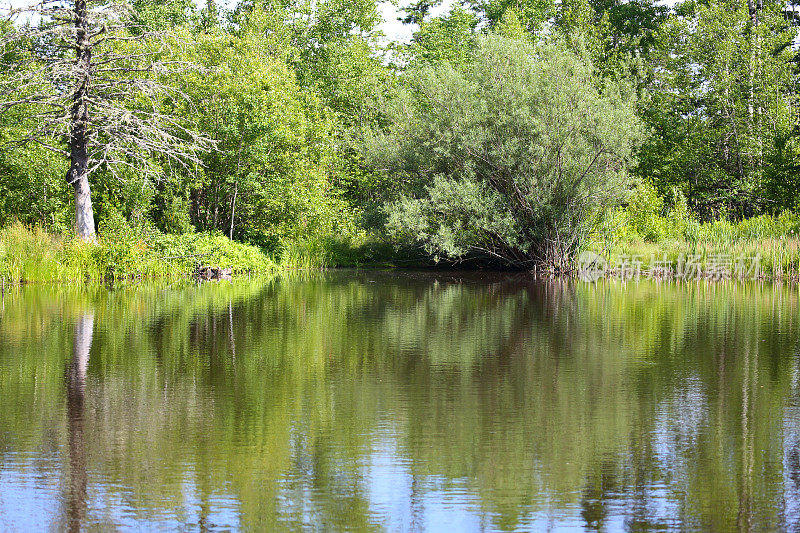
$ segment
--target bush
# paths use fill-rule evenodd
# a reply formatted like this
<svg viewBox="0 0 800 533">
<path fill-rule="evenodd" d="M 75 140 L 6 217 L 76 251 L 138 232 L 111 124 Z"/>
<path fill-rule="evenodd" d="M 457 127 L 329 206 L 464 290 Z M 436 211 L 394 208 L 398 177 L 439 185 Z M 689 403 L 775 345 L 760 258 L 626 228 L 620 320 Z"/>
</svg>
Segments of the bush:
<svg viewBox="0 0 800 533">
<path fill-rule="evenodd" d="M 667 215 L 667 220 L 666 233 L 670 236 L 676 239 L 685 239 L 689 241 L 696 241 L 699 227 L 699 225 L 694 219 L 689 209 L 687 200 L 683 194 L 676 190 L 673 195 L 673 199 L 672 206 Z"/>
<path fill-rule="evenodd" d="M 663 238 L 667 232 L 666 221 L 662 216 L 663 206 L 663 201 L 654 187 L 645 183 L 641 183 L 631 193 L 626 210 L 628 221 L 632 230 L 647 242 L 657 242 Z"/>
<path fill-rule="evenodd" d="M 99 265 L 104 265 L 104 278 L 115 279 L 124 278 L 135 272 L 139 273 L 143 265 L 143 260 L 147 254 L 147 246 L 142 238 L 141 232 L 138 231 L 114 208 L 108 210 L 100 224 L 100 233 L 99 244 L 95 249 L 96 260 Z"/>
<path fill-rule="evenodd" d="M 231 268 L 235 273 L 268 271 L 275 268 L 275 264 L 257 247 L 233 241 L 220 233 L 192 233 L 194 234 L 170 235 L 162 234 L 153 239 L 150 246 L 155 254 L 163 261 L 167 261 L 178 268 L 190 269 L 199 264 L 213 265 L 222 268 Z"/>
<path fill-rule="evenodd" d="M 466 64 L 455 67 L 445 62 L 409 70 L 408 89 L 397 97 L 389 111 L 391 127 L 388 132 L 368 132 L 363 155 L 377 168 L 385 169 L 405 185 L 402 198 L 388 207 L 388 228 L 395 237 L 421 245 L 431 255 L 445 259 L 495 260 L 506 266 L 524 267 L 540 261 L 564 264 L 567 256 L 574 252 L 596 222 L 605 207 L 619 203 L 626 186 L 626 168 L 640 134 L 632 100 L 618 86 L 606 85 L 601 91 L 589 65 L 559 46 L 536 46 L 490 34 L 479 39 L 474 56 Z"/>
</svg>

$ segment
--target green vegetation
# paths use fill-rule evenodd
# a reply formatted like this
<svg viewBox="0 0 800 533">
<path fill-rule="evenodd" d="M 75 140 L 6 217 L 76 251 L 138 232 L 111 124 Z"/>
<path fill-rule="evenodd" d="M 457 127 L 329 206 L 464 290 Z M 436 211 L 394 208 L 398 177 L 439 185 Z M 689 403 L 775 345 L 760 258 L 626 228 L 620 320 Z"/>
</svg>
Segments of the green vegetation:
<svg viewBox="0 0 800 533">
<path fill-rule="evenodd" d="M 401 239 L 420 243 L 428 253 L 454 259 L 478 255 L 520 268 L 545 262 L 565 268 L 569 257 L 579 248 L 600 206 L 618 203 L 625 189 L 625 171 L 639 132 L 631 99 L 618 87 L 606 86 L 602 92 L 593 83 L 590 67 L 571 52 L 556 46 L 534 46 L 524 42 L 495 35 L 477 39 L 473 60 L 459 70 L 446 62 L 409 71 L 409 92 L 402 94 L 388 114 L 391 124 L 388 134 L 371 134 L 365 149 L 373 166 L 386 169 L 405 183 L 399 200 L 389 205 L 388 230 Z"/>
<path fill-rule="evenodd" d="M 220 234 L 202 233 L 171 235 L 132 227 L 120 219 L 116 226 L 109 224 L 98 243 L 86 243 L 79 239 L 64 237 L 49 233 L 39 228 L 30 229 L 17 222 L 0 231 L 0 278 L 4 283 L 29 282 L 73 282 L 92 281 L 96 282 L 133 280 L 145 277 L 160 278 L 182 278 L 190 276 L 198 264 L 209 264 L 232 269 L 234 273 L 244 274 L 249 273 L 267 274 L 277 269 L 276 264 L 254 246 L 235 242 Z"/>
<path fill-rule="evenodd" d="M 760 253 L 771 277 L 798 275 L 795 217 L 800 207 L 800 125 L 796 15 L 778 3 L 751 5 L 743 0 L 685 1 L 668 8 L 648 0 L 470 1 L 434 18 L 429 0 L 403 6 L 404 20 L 416 30 L 409 44 L 383 40 L 377 0 L 270 1 L 243 0 L 222 10 L 212 1 L 200 9 L 187 0 L 130 3 L 130 11 L 95 11 L 120 14 L 118 30 L 92 45 L 93 55 L 113 62 L 98 83 L 153 89 L 92 94 L 64 92 L 65 83 L 81 86 L 78 66 L 64 80 L 36 74 L 80 63 L 72 44 L 45 31 L 48 17 L 13 17 L 3 22 L 0 61 L 0 215 L 5 275 L 28 280 L 172 275 L 191 267 L 189 260 L 165 264 L 160 257 L 225 250 L 216 261 L 243 271 L 269 269 L 273 262 L 295 269 L 326 266 L 462 264 L 523 269 L 541 266 L 568 273 L 579 251 L 590 248 L 610 255 Z M 68 114 L 64 102 L 98 106 L 96 98 L 109 98 L 115 113 L 99 107 L 108 124 L 91 124 L 83 168 L 72 149 L 83 122 Z M 88 175 L 74 197 L 63 177 L 83 169 Z M 75 214 L 81 213 L 78 237 L 91 241 L 95 228 L 100 236 L 96 249 L 77 245 Z M 54 2 L 71 14 L 83 2 Z M 90 5 L 117 5 L 116 0 L 90 0 Z"/>
<path fill-rule="evenodd" d="M 641 261 L 643 271 L 655 267 L 654 261 L 676 265 L 681 258 L 693 257 L 703 267 L 722 262 L 731 262 L 725 267 L 732 272 L 737 261 L 742 260 L 750 267 L 754 258 L 759 257 L 759 275 L 771 279 L 786 279 L 797 281 L 800 270 L 800 216 L 788 210 L 777 216 L 762 215 L 738 221 L 722 220 L 699 222 L 688 209 L 685 198 L 678 194 L 669 207 L 650 185 L 640 185 L 632 194 L 627 206 L 611 212 L 593 235 L 589 248 L 603 255 L 613 264 L 618 264 L 622 259 Z"/>
</svg>

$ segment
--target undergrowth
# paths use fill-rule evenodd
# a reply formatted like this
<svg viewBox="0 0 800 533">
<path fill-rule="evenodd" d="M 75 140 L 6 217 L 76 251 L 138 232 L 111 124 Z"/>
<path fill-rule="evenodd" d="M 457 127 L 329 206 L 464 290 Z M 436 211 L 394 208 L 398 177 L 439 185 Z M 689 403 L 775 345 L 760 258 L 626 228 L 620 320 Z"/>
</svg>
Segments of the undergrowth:
<svg viewBox="0 0 800 533">
<path fill-rule="evenodd" d="M 232 241 L 223 235 L 215 233 L 191 233 L 179 235 L 164 234 L 152 229 L 134 227 L 120 220 L 112 221 L 101 228 L 96 243 L 85 243 L 73 237 L 49 233 L 42 229 L 14 223 L 0 230 L 0 278 L 10 283 L 25 282 L 56 282 L 113 281 L 144 278 L 184 278 L 190 276 L 198 264 L 229 268 L 235 273 L 264 273 L 276 270 L 276 264 L 256 247 Z"/>
<path fill-rule="evenodd" d="M 632 199 L 626 207 L 614 210 L 608 214 L 591 241 L 588 248 L 606 257 L 611 264 L 618 264 L 623 258 L 640 260 L 644 269 L 651 268 L 653 261 L 677 263 L 681 258 L 693 257 L 703 266 L 724 258 L 733 260 L 758 257 L 762 276 L 775 279 L 796 278 L 800 275 L 800 216 L 789 211 L 775 216 L 764 215 L 738 221 L 724 219 L 708 222 L 698 222 L 691 214 L 683 197 L 677 193 L 669 206 L 649 186 L 641 185 L 632 195 Z"/>
</svg>

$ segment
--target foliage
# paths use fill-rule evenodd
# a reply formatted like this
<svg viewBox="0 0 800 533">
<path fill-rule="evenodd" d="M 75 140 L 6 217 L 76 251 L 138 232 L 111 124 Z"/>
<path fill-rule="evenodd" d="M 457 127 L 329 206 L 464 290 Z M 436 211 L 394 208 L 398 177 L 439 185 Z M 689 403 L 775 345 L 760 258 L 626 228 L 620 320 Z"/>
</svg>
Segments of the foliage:
<svg viewBox="0 0 800 533">
<path fill-rule="evenodd" d="M 257 248 L 232 241 L 220 234 L 200 233 L 177 235 L 165 235 L 152 228 L 131 226 L 119 213 L 114 213 L 101 225 L 98 243 L 94 244 L 47 232 L 40 228 L 29 228 L 17 222 L 0 230 L 0 277 L 8 283 L 27 282 L 64 282 L 69 283 L 119 281 L 143 278 L 183 278 L 189 276 L 199 263 L 232 269 L 236 273 L 270 273 L 276 268 L 274 263 Z"/>
<path fill-rule="evenodd" d="M 631 98 L 620 85 L 608 84 L 600 92 L 592 79 L 591 67 L 560 47 L 549 45 L 535 46 L 495 35 L 480 38 L 473 61 L 461 68 L 444 63 L 411 70 L 408 75 L 409 90 L 400 93 L 391 112 L 393 127 L 386 133 L 371 133 L 363 148 L 375 167 L 388 169 L 405 180 L 402 199 L 389 206 L 389 227 L 395 235 L 418 242 L 430 253 L 452 260 L 476 256 L 519 267 L 546 260 L 562 268 L 593 222 L 597 207 L 611 205 L 620 199 L 625 183 L 625 168 L 639 135 Z"/>
<path fill-rule="evenodd" d="M 487 22 L 490 29 L 500 25 L 509 12 L 513 12 L 526 32 L 534 34 L 543 30 L 546 24 L 552 17 L 556 8 L 556 3 L 552 0 L 470 0 L 466 3 Z"/>
<path fill-rule="evenodd" d="M 0 151 L 0 226 L 8 225 L 13 220 L 18 220 L 28 224 L 39 224 L 58 231 L 65 231 L 72 226 L 72 213 L 68 191 L 64 184 L 66 169 L 63 159 L 43 148 L 29 144 L 24 147 Z"/>
<path fill-rule="evenodd" d="M 622 1 L 618 0 L 566 0 L 560 4 L 555 17 L 555 26 L 558 32 L 566 36 L 577 51 L 587 53 L 600 74 L 604 76 L 613 76 L 632 77 L 641 82 L 651 77 L 649 61 L 643 64 L 642 60 L 648 60 L 658 41 L 658 33 L 667 16 L 667 8 L 651 0 Z"/>
<path fill-rule="evenodd" d="M 626 211 L 628 222 L 636 233 L 647 241 L 652 241 L 657 240 L 664 234 L 665 226 L 661 222 L 666 220 L 661 216 L 663 209 L 663 200 L 657 193 L 654 187 L 643 183 L 638 186 L 630 195 Z"/>
<path fill-rule="evenodd" d="M 217 142 L 217 149 L 203 156 L 203 167 L 196 176 L 186 175 L 180 188 L 188 193 L 192 222 L 199 230 L 218 230 L 266 248 L 274 248 L 281 239 L 336 232 L 348 222 L 347 207 L 340 201 L 332 188 L 331 177 L 334 155 L 332 118 L 318 98 L 298 85 L 294 75 L 282 62 L 272 59 L 263 60 L 261 44 L 252 36 L 241 39 L 212 34 L 199 36 L 197 46 L 191 53 L 190 59 L 207 67 L 203 74 L 183 75 L 176 81 L 191 98 L 197 127 Z"/>
<path fill-rule="evenodd" d="M 283 2 L 260 0 L 247 0 L 239 3 L 233 14 L 237 35 L 260 43 L 262 52 L 266 55 L 284 61 L 295 73 L 301 86 L 311 89 L 334 111 L 345 126 L 372 119 L 374 100 L 391 82 L 388 71 L 376 52 L 380 50 L 377 27 L 380 19 L 377 3 L 372 0 L 327 0 L 319 2 L 307 0 L 294 0 Z"/>
<path fill-rule="evenodd" d="M 134 0 L 130 3 L 134 11 L 134 19 L 136 26 L 141 27 L 134 30 L 164 30 L 179 26 L 188 24 L 195 8 L 195 3 L 191 0 Z"/>
<path fill-rule="evenodd" d="M 365 125 L 382 123 L 381 106 L 384 95 L 393 88 L 395 80 L 383 56 L 384 51 L 378 26 L 381 15 L 374 0 L 327 0 L 320 2 L 294 0 L 286 3 L 259 1 L 240 2 L 233 15 L 236 26 L 234 34 L 259 45 L 259 60 L 271 56 L 284 62 L 294 73 L 300 86 L 326 108 L 325 119 L 330 142 L 327 174 L 332 194 L 356 209 L 356 217 L 367 211 L 366 220 L 374 220 L 382 191 L 391 186 L 391 180 L 381 179 L 363 165 L 351 142 L 352 132 Z M 366 221 L 366 227 L 375 226 Z"/>
<path fill-rule="evenodd" d="M 479 22 L 478 18 L 472 13 L 455 6 L 446 16 L 435 18 L 428 22 L 423 22 L 418 30 L 414 35 L 413 42 L 409 50 L 412 64 L 424 65 L 446 62 L 452 65 L 463 65 L 467 63 L 475 52 L 476 38 L 475 29 Z"/>
<path fill-rule="evenodd" d="M 642 116 L 652 130 L 640 153 L 638 173 L 653 182 L 663 195 L 677 186 L 687 198 L 693 211 L 706 221 L 728 215 L 740 218 L 766 212 L 773 213 L 796 206 L 796 168 L 800 154 L 797 136 L 795 52 L 790 44 L 796 39 L 797 28 L 792 26 L 778 3 L 765 3 L 751 13 L 746 2 L 727 1 L 711 3 L 682 3 L 657 32 L 658 44 L 650 59 L 654 77 L 646 98 L 642 99 Z"/>
</svg>

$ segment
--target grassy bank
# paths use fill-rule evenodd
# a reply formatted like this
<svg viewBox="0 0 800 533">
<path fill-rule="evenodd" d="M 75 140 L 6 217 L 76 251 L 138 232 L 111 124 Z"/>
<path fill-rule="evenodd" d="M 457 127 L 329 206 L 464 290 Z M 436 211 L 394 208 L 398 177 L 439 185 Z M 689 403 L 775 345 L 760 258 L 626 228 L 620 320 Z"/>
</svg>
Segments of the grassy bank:
<svg viewBox="0 0 800 533">
<path fill-rule="evenodd" d="M 271 259 L 255 247 L 235 242 L 220 234 L 195 233 L 179 235 L 169 235 L 143 228 L 136 228 L 123 224 L 107 228 L 100 235 L 96 244 L 88 244 L 67 236 L 52 234 L 37 228 L 32 228 L 16 223 L 0 230 L 0 277 L 7 283 L 30 282 L 52 282 L 117 281 L 129 279 L 154 278 L 178 279 L 190 276 L 198 263 L 232 269 L 236 273 L 260 273 L 276 271 L 277 267 Z"/>
<path fill-rule="evenodd" d="M 691 257 L 705 271 L 722 266 L 732 269 L 738 261 L 744 260 L 749 267 L 754 257 L 758 259 L 761 279 L 797 280 L 800 275 L 800 216 L 791 212 L 785 212 L 777 216 L 759 216 L 735 222 L 723 219 L 711 222 L 700 223 L 691 216 L 683 199 L 679 198 L 667 209 L 652 191 L 641 189 L 634 196 L 637 200 L 627 206 L 611 213 L 590 244 L 589 249 L 605 257 L 611 265 L 619 265 L 624 261 L 640 261 L 643 271 L 665 263 L 674 264 Z"/>
<path fill-rule="evenodd" d="M 133 226 L 121 219 L 102 225 L 97 243 L 87 244 L 73 238 L 14 223 L 0 230 L 0 278 L 7 284 L 22 282 L 70 282 L 189 278 L 198 264 L 229 268 L 235 273 L 271 273 L 341 267 L 427 267 L 435 264 L 418 249 L 398 248 L 393 244 L 368 239 L 354 240 L 323 238 L 283 244 L 271 257 L 257 247 L 235 242 L 218 233 L 163 234 L 151 228 Z M 667 209 L 651 195 L 651 201 L 637 201 L 610 213 L 588 244 L 587 249 L 604 256 L 612 270 L 623 264 L 640 270 L 642 276 L 668 263 L 676 270 L 682 261 L 692 260 L 705 275 L 717 268 L 718 277 L 734 277 L 737 267 L 746 266 L 746 277 L 753 277 L 752 260 L 758 258 L 758 276 L 763 279 L 800 281 L 800 216 L 787 212 L 775 217 L 761 216 L 735 222 L 724 220 L 701 223 L 691 217 L 685 203 L 679 200 Z M 638 191 L 635 197 L 648 199 L 647 191 Z"/>
</svg>

